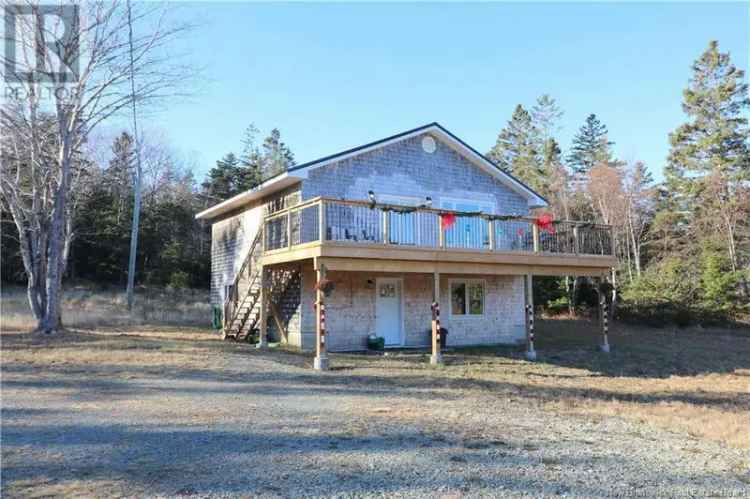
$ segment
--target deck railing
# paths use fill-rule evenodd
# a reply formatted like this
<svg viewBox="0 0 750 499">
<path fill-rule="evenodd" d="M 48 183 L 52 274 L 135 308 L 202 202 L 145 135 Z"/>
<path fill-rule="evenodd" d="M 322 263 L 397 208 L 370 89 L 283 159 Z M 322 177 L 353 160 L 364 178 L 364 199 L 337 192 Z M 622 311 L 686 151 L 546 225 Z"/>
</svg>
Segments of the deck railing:
<svg viewBox="0 0 750 499">
<path fill-rule="evenodd" d="M 611 226 L 573 221 L 555 221 L 549 224 L 542 224 L 532 217 L 511 216 L 483 213 L 469 213 L 423 207 L 414 207 L 386 204 L 372 205 L 366 201 L 338 200 L 326 198 L 316 198 L 267 216 L 264 222 L 264 251 L 279 251 L 303 244 L 319 241 L 345 242 L 354 245 L 388 245 L 435 249 L 480 250 L 502 252 L 524 252 L 581 255 L 613 255 Z M 452 223 L 443 224 L 444 217 L 455 217 Z"/>
</svg>

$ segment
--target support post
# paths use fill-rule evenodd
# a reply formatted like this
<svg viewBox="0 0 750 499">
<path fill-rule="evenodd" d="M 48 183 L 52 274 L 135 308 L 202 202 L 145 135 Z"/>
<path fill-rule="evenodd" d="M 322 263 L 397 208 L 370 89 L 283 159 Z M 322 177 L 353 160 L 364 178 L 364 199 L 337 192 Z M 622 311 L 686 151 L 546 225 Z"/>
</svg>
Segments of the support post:
<svg viewBox="0 0 750 499">
<path fill-rule="evenodd" d="M 268 308 L 267 303 L 269 291 L 267 288 L 267 284 L 265 268 L 261 266 L 260 271 L 260 294 L 259 298 L 260 306 L 259 335 L 259 339 L 256 348 L 261 349 L 267 348 L 268 344 L 267 337 L 267 312 Z"/>
<path fill-rule="evenodd" d="M 536 360 L 537 357 L 534 344 L 534 314 L 533 291 L 533 276 L 530 274 L 524 275 L 525 301 L 526 330 L 527 348 L 525 355 L 528 360 Z"/>
<path fill-rule="evenodd" d="M 433 301 L 431 308 L 432 314 L 432 352 L 430 362 L 433 365 L 439 365 L 443 363 L 442 352 L 441 354 L 440 313 L 439 303 L 440 285 L 440 276 L 439 272 L 435 271 L 433 276 L 434 280 Z"/>
<path fill-rule="evenodd" d="M 609 319 L 608 306 L 605 292 L 603 292 L 602 279 L 600 279 L 599 286 L 599 298 L 600 308 L 599 312 L 600 316 L 600 321 L 602 332 L 602 342 L 600 346 L 600 350 L 605 353 L 610 353 L 610 346 L 608 341 Z"/>
<path fill-rule="evenodd" d="M 574 225 L 573 227 L 574 245 L 574 253 L 578 254 L 580 252 L 579 243 L 579 229 L 578 225 Z"/>
<path fill-rule="evenodd" d="M 319 241 L 323 242 L 327 240 L 326 210 L 325 201 L 320 199 L 319 204 L 319 225 L 318 229 L 319 233 Z"/>
<path fill-rule="evenodd" d="M 383 235 L 382 233 L 383 240 L 383 244 L 390 244 L 390 222 L 389 211 L 383 209 L 382 214 L 382 219 Z"/>
<path fill-rule="evenodd" d="M 288 249 L 291 249 L 292 245 L 292 226 L 291 211 L 288 210 L 286 215 L 287 241 L 287 245 Z"/>
<path fill-rule="evenodd" d="M 496 246 L 495 241 L 495 221 L 493 220 L 488 220 L 489 240 L 489 249 L 490 251 L 494 251 Z"/>
<path fill-rule="evenodd" d="M 533 223 L 532 226 L 533 246 L 533 250 L 535 253 L 540 251 L 540 246 L 539 227 L 535 224 L 537 223 Z"/>
<path fill-rule="evenodd" d="M 443 248 L 445 247 L 445 231 L 442 224 L 442 219 L 439 215 L 437 218 L 438 238 L 438 247 L 442 249 Z"/>
<path fill-rule="evenodd" d="M 328 370 L 329 366 L 329 361 L 327 353 L 326 334 L 326 321 L 324 297 L 324 293 L 319 284 L 326 278 L 326 270 L 325 265 L 316 261 L 316 276 L 318 285 L 316 292 L 316 355 L 314 361 L 314 370 Z"/>
</svg>

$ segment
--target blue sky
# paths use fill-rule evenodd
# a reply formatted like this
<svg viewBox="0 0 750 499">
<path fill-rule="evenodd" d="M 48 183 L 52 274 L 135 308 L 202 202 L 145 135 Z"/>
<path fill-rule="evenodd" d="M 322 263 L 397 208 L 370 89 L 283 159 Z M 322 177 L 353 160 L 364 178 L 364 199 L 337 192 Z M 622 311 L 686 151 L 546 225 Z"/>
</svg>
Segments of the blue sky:
<svg viewBox="0 0 750 499">
<path fill-rule="evenodd" d="M 569 149 L 571 137 L 589 113 L 596 113 L 609 128 L 617 156 L 626 160 L 643 159 L 659 179 L 668 149 L 668 133 L 682 122 L 681 93 L 690 75 L 690 65 L 712 39 L 718 39 L 722 50 L 729 50 L 736 65 L 747 70 L 750 15 L 747 3 L 722 4 L 674 3 L 636 4 L 631 3 L 355 4 L 304 4 L 204 3 L 182 5 L 180 16 L 201 22 L 182 48 L 196 65 L 204 67 L 204 81 L 190 100 L 173 103 L 168 110 L 150 119 L 147 128 L 163 130 L 174 147 L 193 158 L 198 179 L 227 151 L 239 152 L 243 130 L 253 121 L 264 133 L 277 126 L 300 163 L 436 120 L 479 150 L 488 151 L 518 102 L 530 107 L 539 95 L 549 92 L 565 111 L 559 138 L 564 149 Z"/>
</svg>

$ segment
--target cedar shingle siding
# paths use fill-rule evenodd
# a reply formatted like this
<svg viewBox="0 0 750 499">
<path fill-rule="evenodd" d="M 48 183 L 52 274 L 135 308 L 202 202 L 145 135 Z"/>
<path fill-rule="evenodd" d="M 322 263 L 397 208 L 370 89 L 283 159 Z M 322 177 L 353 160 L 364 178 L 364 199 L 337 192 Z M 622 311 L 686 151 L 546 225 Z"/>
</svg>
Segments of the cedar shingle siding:
<svg viewBox="0 0 750 499">
<path fill-rule="evenodd" d="M 300 186 L 275 195 L 284 198 L 284 206 L 319 196 L 348 199 L 367 200 L 370 189 L 377 195 L 401 196 L 423 199 L 429 195 L 435 207 L 440 207 L 442 198 L 465 199 L 493 205 L 497 213 L 528 215 L 526 199 L 474 165 L 440 140 L 434 153 L 426 153 L 421 145 L 424 134 L 310 170 Z M 443 325 L 449 329 L 449 345 L 516 343 L 524 339 L 523 280 L 522 276 L 490 276 L 486 278 L 485 310 L 482 316 L 450 317 L 449 279 L 461 276 L 442 276 L 440 285 Z M 335 283 L 335 290 L 327 300 L 329 350 L 354 350 L 366 348 L 366 337 L 375 331 L 375 290 L 371 283 L 381 274 L 331 272 L 329 276 Z M 245 256 L 270 199 L 265 199 L 246 210 L 215 223 L 213 227 L 211 297 L 212 303 L 221 305 L 223 285 L 231 283 Z M 278 304 L 289 335 L 289 343 L 307 349 L 313 348 L 315 335 L 314 292 L 315 275 L 311 261 L 301 262 L 301 276 L 290 285 L 288 292 Z M 404 274 L 403 279 L 405 345 L 410 346 L 427 346 L 432 296 L 432 275 Z M 275 321 L 268 319 L 269 335 L 277 338 Z"/>
<path fill-rule="evenodd" d="M 303 182 L 302 190 L 303 200 L 319 196 L 350 199 L 368 200 L 367 192 L 372 189 L 376 195 L 383 194 L 423 198 L 430 196 L 437 205 L 440 201 L 441 196 L 453 198 L 465 198 L 494 204 L 499 213 L 524 215 L 528 213 L 527 202 L 523 197 L 510 189 L 495 178 L 484 172 L 442 142 L 437 141 L 437 149 L 431 154 L 425 152 L 421 145 L 422 135 L 322 167 L 310 171 L 308 179 Z"/>
</svg>

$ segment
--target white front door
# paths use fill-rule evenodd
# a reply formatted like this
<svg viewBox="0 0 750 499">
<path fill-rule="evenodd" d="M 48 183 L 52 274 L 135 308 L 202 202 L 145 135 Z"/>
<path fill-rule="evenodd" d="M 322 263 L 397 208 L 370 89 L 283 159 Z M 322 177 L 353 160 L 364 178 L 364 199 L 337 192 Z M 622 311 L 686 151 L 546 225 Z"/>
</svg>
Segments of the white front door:
<svg viewBox="0 0 750 499">
<path fill-rule="evenodd" d="M 398 346 L 403 344 L 402 325 L 402 280 L 399 278 L 377 278 L 376 291 L 376 331 L 377 335 L 383 337 L 387 346 Z"/>
</svg>

